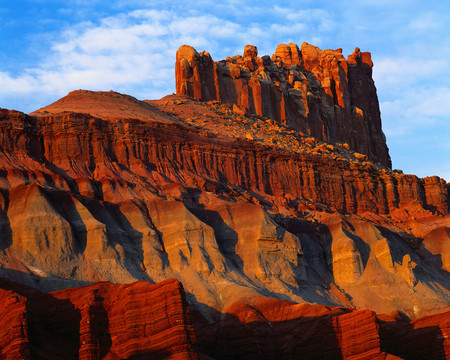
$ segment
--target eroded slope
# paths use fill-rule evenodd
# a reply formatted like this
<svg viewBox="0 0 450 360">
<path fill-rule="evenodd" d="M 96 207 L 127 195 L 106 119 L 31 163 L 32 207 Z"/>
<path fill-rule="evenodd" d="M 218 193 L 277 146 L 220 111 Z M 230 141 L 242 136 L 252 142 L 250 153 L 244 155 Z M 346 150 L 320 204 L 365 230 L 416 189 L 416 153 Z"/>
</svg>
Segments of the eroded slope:
<svg viewBox="0 0 450 360">
<path fill-rule="evenodd" d="M 445 236 L 448 225 L 448 189 L 444 181 L 436 177 L 421 179 L 389 170 L 342 146 L 331 146 L 258 117 L 238 114 L 226 105 L 204 103 L 174 96 L 151 102 L 153 108 L 174 121 L 162 122 L 157 119 L 104 119 L 85 114 L 66 112 L 33 117 L 12 111 L 2 111 L 1 131 L 2 205 L 1 274 L 45 290 L 104 280 L 122 283 L 136 280 L 159 281 L 174 277 L 184 284 L 190 302 L 204 313 L 208 307 L 220 310 L 241 298 L 259 294 L 297 301 L 368 308 L 382 312 L 400 310 L 412 317 L 442 311 L 450 302 L 445 248 L 432 240 L 435 233 Z"/>
</svg>

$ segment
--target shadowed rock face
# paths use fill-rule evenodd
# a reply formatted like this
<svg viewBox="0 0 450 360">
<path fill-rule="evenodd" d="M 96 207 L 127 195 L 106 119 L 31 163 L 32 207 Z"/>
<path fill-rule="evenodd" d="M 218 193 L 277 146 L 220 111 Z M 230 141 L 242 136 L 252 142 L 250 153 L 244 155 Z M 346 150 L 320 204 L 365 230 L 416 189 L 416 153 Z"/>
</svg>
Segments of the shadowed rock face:
<svg viewBox="0 0 450 360">
<path fill-rule="evenodd" d="M 213 325 L 197 324 L 198 349 L 215 359 L 233 359 L 237 358 L 254 359 L 267 359 L 276 358 L 289 359 L 296 358 L 301 354 L 301 359 L 447 359 L 450 348 L 450 344 L 447 338 L 449 332 L 448 321 L 450 313 L 445 313 L 416 320 L 411 322 L 398 314 L 378 315 L 368 310 L 358 310 L 318 305 L 294 304 L 286 301 L 264 298 L 256 298 L 251 301 L 235 303 L 227 309 L 227 313 Z"/>
<path fill-rule="evenodd" d="M 296 304 L 288 301 L 258 296 L 230 304 L 222 314 L 213 309 L 208 312 L 214 320 L 207 320 L 198 314 L 194 314 L 197 337 L 191 325 L 190 313 L 181 284 L 172 279 L 156 284 L 141 282 L 125 285 L 116 285 L 106 282 L 78 288 L 46 293 L 0 278 L 0 313 L 2 317 L 2 326 L 0 332 L 0 354 L 3 359 L 177 359 L 228 359 L 295 358 L 300 352 L 303 359 L 325 358 L 330 359 L 444 359 L 450 350 L 448 318 L 450 313 L 424 317 L 412 322 L 397 314 L 377 316 L 373 311 L 320 305 Z"/>
<path fill-rule="evenodd" d="M 372 77 L 372 64 L 370 52 L 361 52 L 357 47 L 347 60 L 342 56 L 342 50 L 323 50 L 304 42 L 300 49 L 296 44 L 279 44 L 272 58 L 268 56 L 259 57 L 256 47 L 249 45 L 245 47 L 243 56 L 235 56 L 215 63 L 207 52 L 199 53 L 190 46 L 184 45 L 176 53 L 176 93 L 204 101 L 217 100 L 224 103 L 236 104 L 245 112 L 269 118 L 294 129 L 311 135 L 322 141 L 334 144 L 339 142 L 348 143 L 353 150 L 368 155 L 370 160 L 391 167 L 386 140 L 381 128 L 380 112 L 376 90 Z"/>
<path fill-rule="evenodd" d="M 198 359 L 193 348 L 195 338 L 182 285 L 173 279 L 154 285 L 143 281 L 127 285 L 116 285 L 105 282 L 75 289 L 64 290 L 50 293 L 43 293 L 22 285 L 0 278 L 0 300 L 3 325 L 0 334 L 1 353 L 2 359 L 165 359 Z"/>
</svg>

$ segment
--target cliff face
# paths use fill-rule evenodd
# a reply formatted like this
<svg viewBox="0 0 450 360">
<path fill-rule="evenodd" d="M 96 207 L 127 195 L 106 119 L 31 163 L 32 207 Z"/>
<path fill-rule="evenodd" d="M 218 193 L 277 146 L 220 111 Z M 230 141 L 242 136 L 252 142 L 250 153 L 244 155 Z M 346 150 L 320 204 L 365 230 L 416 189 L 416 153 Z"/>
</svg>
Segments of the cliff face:
<svg viewBox="0 0 450 360">
<path fill-rule="evenodd" d="M 171 279 L 157 285 L 141 282 L 126 285 L 116 285 L 104 282 L 85 287 L 48 293 L 42 293 L 33 289 L 0 278 L 0 299 L 3 316 L 3 325 L 0 337 L 2 359 L 142 359 L 146 358 L 159 359 L 197 359 L 193 346 L 195 338 L 190 322 L 189 311 L 182 286 L 179 282 Z"/>
<path fill-rule="evenodd" d="M 318 305 L 296 304 L 285 301 L 259 297 L 249 302 L 241 301 L 235 303 L 228 308 L 225 317 L 213 324 L 197 324 L 197 332 L 199 340 L 199 349 L 215 359 L 230 359 L 243 358 L 247 359 L 296 358 L 301 354 L 301 359 L 391 359 L 448 359 L 450 354 L 450 344 L 448 340 L 450 312 L 437 315 L 424 317 L 414 321 L 409 321 L 396 312 L 389 315 L 378 315 L 371 311 Z"/>
<path fill-rule="evenodd" d="M 446 283 L 447 257 L 445 243 L 449 218 L 447 183 L 436 177 L 422 179 L 390 171 L 368 161 L 366 155 L 353 152 L 344 147 L 324 144 L 315 139 L 257 117 L 238 115 L 227 105 L 209 104 L 174 96 L 151 102 L 141 102 L 109 93 L 77 92 L 31 116 L 12 111 L 1 111 L 1 171 L 2 275 L 44 289 L 53 289 L 102 280 L 124 283 L 136 280 L 159 281 L 173 277 L 182 281 L 194 304 L 203 304 L 220 309 L 241 296 L 268 291 L 281 294 L 294 301 L 315 301 L 323 304 L 367 307 L 380 312 L 400 310 L 414 317 L 439 310 L 448 303 L 447 290 L 427 287 L 429 282 Z M 68 109 L 76 108 L 82 98 L 87 103 L 102 103 L 102 109 L 87 107 L 101 117 L 70 112 L 52 113 L 63 101 Z M 117 116 L 118 107 L 129 113 L 140 114 L 140 119 Z M 104 102 L 117 97 L 122 99 L 114 109 L 115 100 L 105 109 Z"/>
<path fill-rule="evenodd" d="M 1 288 L 2 316 L 9 325 L 0 335 L 0 355 L 38 359 L 48 353 L 57 358 L 77 358 L 192 358 L 193 342 L 181 282 L 192 310 L 203 358 L 290 358 L 302 352 L 305 358 L 394 359 L 412 354 L 400 341 L 414 342 L 419 334 L 425 333 L 429 346 L 417 353 L 441 356 L 446 350 L 447 315 L 410 321 L 400 316 L 380 316 L 398 310 L 412 319 L 449 310 L 450 301 L 449 212 L 449 185 L 437 177 L 420 178 L 390 170 L 377 149 L 382 133 L 375 120 L 378 106 L 370 76 L 369 54 L 356 52 L 346 61 L 336 53 L 304 45 L 300 54 L 292 45 L 278 47 L 276 57 L 258 59 L 256 48 L 247 46 L 244 57 L 216 64 L 187 46 L 180 49 L 176 72 L 188 76 L 180 89 L 210 102 L 174 95 L 148 102 L 112 92 L 76 91 L 31 115 L 0 109 L 0 276 L 51 293 L 47 294 L 8 283 Z M 339 133 L 344 137 L 356 130 L 354 111 L 362 120 L 363 145 L 326 143 L 308 135 L 317 123 L 325 141 Z M 247 82 L 253 80 L 263 88 L 260 98 L 252 97 Z M 234 77 L 205 77 L 205 73 L 219 74 L 219 67 L 228 67 Z M 290 116 L 302 106 L 309 111 L 299 118 Z M 307 120 L 314 112 L 318 118 L 308 126 Z M 253 78 L 261 59 L 260 77 Z M 289 97 L 298 94 L 296 108 Z M 252 68 L 250 79 L 241 71 Z M 232 101 L 222 100 L 235 94 L 240 96 Z M 282 111 L 278 108 L 283 98 L 286 105 Z M 71 290 L 60 289 L 95 284 Z M 132 285 L 112 285 L 101 281 Z"/>
<path fill-rule="evenodd" d="M 235 56 L 215 63 L 207 52 L 198 53 L 194 48 L 184 45 L 177 51 L 176 62 L 176 93 L 204 101 L 217 100 L 224 103 L 236 104 L 245 112 L 269 118 L 328 143 L 348 143 L 353 150 L 367 155 L 371 161 L 378 162 L 389 168 L 391 164 L 385 137 L 382 131 L 379 106 L 375 87 L 372 77 L 372 63 L 370 53 L 357 49 L 345 60 L 341 49 L 324 51 L 307 43 L 303 43 L 300 50 L 296 44 L 280 44 L 272 57 L 266 56 L 259 58 L 256 47 L 250 45 L 246 46 L 243 56 Z"/>
<path fill-rule="evenodd" d="M 255 142 L 216 138 L 214 134 L 177 125 L 124 119 L 114 123 L 85 115 L 68 114 L 35 118 L 15 113 L 3 112 L 2 131 L 0 146 L 9 152 L 18 153 L 35 158 L 46 166 L 47 162 L 63 169 L 69 167 L 75 178 L 84 183 L 80 190 L 87 186 L 86 191 L 95 192 L 95 185 L 87 179 L 98 178 L 101 186 L 105 162 L 128 168 L 135 173 L 135 167 L 164 175 L 167 179 L 187 186 L 196 185 L 200 179 L 220 187 L 238 186 L 246 190 L 258 192 L 280 199 L 288 195 L 294 203 L 305 200 L 324 204 L 336 210 L 351 213 L 373 212 L 379 214 L 391 214 L 399 209 L 408 208 L 448 214 L 448 189 L 444 181 L 436 177 L 420 179 L 412 175 L 406 175 L 377 168 L 367 161 L 349 160 L 339 154 L 339 149 L 318 144 L 310 152 L 292 153 L 281 152 Z M 197 108 L 196 116 L 202 110 Z M 99 187 L 99 193 L 106 194 Z M 159 185 L 156 180 L 152 187 Z"/>
<path fill-rule="evenodd" d="M 208 320 L 199 314 L 194 314 L 196 336 L 190 322 L 190 313 L 181 284 L 173 279 L 157 284 L 141 282 L 125 285 L 116 285 L 106 282 L 98 283 L 83 287 L 46 293 L 0 278 L 0 299 L 2 318 L 2 327 L 0 331 L 1 359 L 164 359 L 191 360 L 198 359 L 268 359 L 276 357 L 284 359 L 294 358 L 301 354 L 302 359 L 431 359 L 447 359 L 450 351 L 449 334 L 449 313 L 424 317 L 411 322 L 398 314 L 378 315 L 371 311 L 319 305 L 297 304 L 287 301 L 259 296 L 235 302 L 228 306 L 222 314 L 214 310 L 208 312 L 212 318 Z"/>
</svg>

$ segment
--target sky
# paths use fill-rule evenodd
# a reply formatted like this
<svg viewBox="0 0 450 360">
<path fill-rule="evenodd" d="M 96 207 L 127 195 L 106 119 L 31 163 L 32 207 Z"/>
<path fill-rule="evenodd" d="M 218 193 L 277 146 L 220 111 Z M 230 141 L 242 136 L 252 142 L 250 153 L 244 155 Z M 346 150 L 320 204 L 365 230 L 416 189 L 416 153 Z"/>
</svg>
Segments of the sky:
<svg viewBox="0 0 450 360">
<path fill-rule="evenodd" d="M 374 64 L 373 75 L 380 103 L 382 122 L 394 168 L 421 177 L 437 175 L 450 182 L 450 0 L 367 0 L 351 1 L 291 0 L 265 1 L 230 0 L 219 2 L 199 0 L 193 1 L 149 0 L 0 0 L 0 107 L 22 111 L 28 113 L 54 102 L 73 90 L 82 89 L 107 91 L 111 90 L 131 95 L 139 99 L 157 99 L 175 92 L 174 62 L 176 50 L 183 44 L 191 45 L 199 51 L 207 50 L 216 61 L 242 53 L 246 44 L 256 45 L 260 56 L 274 54 L 277 44 L 293 42 L 299 45 L 305 41 L 324 49 L 342 48 L 344 56 L 352 53 L 355 47 L 371 52 Z"/>
</svg>

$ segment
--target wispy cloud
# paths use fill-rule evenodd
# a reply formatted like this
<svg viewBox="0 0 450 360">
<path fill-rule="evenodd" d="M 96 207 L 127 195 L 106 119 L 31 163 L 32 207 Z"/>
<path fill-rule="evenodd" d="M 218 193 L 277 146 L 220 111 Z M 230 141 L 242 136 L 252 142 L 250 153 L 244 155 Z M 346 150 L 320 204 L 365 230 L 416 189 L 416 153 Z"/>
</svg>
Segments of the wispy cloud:
<svg viewBox="0 0 450 360">
<path fill-rule="evenodd" d="M 146 98 L 149 86 L 153 87 L 152 93 L 161 96 L 174 90 L 174 62 L 176 49 L 183 44 L 189 44 L 200 50 L 206 49 L 217 59 L 236 53 L 241 53 L 246 44 L 256 44 L 268 49 L 270 54 L 275 51 L 274 41 L 278 40 L 298 41 L 291 35 L 309 31 L 309 24 L 320 17 L 321 12 L 317 10 L 293 14 L 281 12 L 281 23 L 272 23 L 265 29 L 255 23 L 240 23 L 209 14 L 200 14 L 194 9 L 184 14 L 171 10 L 141 9 L 106 17 L 95 22 L 86 21 L 71 26 L 61 33 L 58 40 L 52 42 L 48 54 L 34 67 L 27 68 L 20 74 L 15 76 L 4 71 L 0 75 L 3 84 L 7 85 L 0 88 L 0 99 L 4 99 L 0 106 L 7 106 L 16 96 L 29 97 L 45 93 L 51 96 L 62 96 L 73 89 L 86 88 L 95 90 L 133 88 L 135 96 Z M 22 110 L 28 111 L 35 110 L 26 107 L 26 103 L 22 102 Z M 307 18 L 306 22 L 293 22 L 297 18 Z M 291 18 L 292 22 L 286 23 L 283 17 Z M 267 30 L 272 36 L 267 39 Z"/>
</svg>

